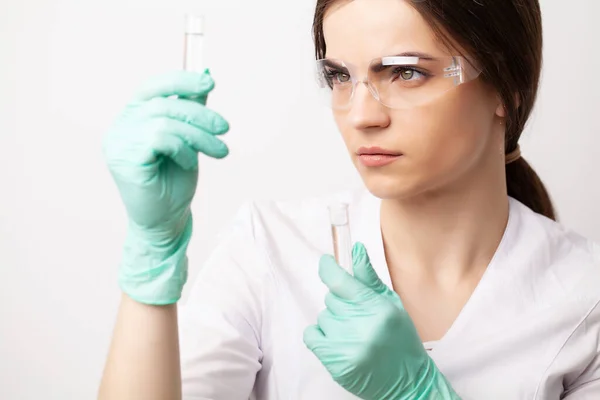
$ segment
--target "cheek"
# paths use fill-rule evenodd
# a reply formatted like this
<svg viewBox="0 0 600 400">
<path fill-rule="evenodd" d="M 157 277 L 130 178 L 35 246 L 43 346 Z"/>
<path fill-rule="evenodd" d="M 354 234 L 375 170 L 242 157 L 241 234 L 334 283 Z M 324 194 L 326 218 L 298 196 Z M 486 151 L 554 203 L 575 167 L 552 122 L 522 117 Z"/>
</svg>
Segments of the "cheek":
<svg viewBox="0 0 600 400">
<path fill-rule="evenodd" d="M 491 122 L 493 118 L 493 110 L 491 114 L 487 104 L 477 92 L 462 91 L 458 90 L 446 96 L 442 100 L 424 107 L 412 110 L 406 113 L 402 130 L 406 132 L 407 146 L 407 154 L 418 166 L 426 171 L 445 171 L 462 167 L 467 167 L 481 157 L 491 140 Z"/>
</svg>

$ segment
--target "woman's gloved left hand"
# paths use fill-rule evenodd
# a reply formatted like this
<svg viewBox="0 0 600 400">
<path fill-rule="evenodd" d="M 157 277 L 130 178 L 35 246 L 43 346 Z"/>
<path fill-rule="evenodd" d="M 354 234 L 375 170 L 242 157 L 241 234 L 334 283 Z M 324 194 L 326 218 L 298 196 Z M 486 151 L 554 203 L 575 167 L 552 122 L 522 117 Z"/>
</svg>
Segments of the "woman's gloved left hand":
<svg viewBox="0 0 600 400">
<path fill-rule="evenodd" d="M 367 400 L 449 400 L 460 399 L 426 352 L 411 319 L 405 310 L 398 295 L 381 281 L 372 267 L 365 248 L 358 242 L 353 249 L 353 276 L 338 266 L 334 258 L 328 255 L 321 257 L 319 272 L 321 279 L 330 290 L 325 299 L 326 309 L 320 313 L 317 324 L 306 328 L 304 335 L 304 343 L 316 355 L 338 384 L 360 398 Z"/>
</svg>

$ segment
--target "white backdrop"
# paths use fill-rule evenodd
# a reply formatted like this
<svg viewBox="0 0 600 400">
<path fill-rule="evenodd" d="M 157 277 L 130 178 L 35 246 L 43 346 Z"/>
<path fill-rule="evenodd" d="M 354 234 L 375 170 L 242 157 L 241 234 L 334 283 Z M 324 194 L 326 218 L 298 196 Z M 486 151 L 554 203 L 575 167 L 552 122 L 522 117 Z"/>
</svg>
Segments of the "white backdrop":
<svg viewBox="0 0 600 400">
<path fill-rule="evenodd" d="M 207 58 L 217 85 L 209 104 L 229 120 L 233 130 L 224 138 L 231 147 L 231 156 L 221 162 L 203 158 L 200 187 L 194 206 L 197 224 L 191 251 L 192 279 L 213 245 L 214 234 L 243 201 L 252 198 L 287 198 L 338 190 L 360 184 L 329 114 L 317 105 L 311 71 L 313 56 L 311 29 L 314 0 L 292 1 L 270 0 L 168 0 L 107 0 L 92 2 L 69 0 L 0 0 L 0 299 L 0 398 L 8 400 L 94 399 L 109 341 L 119 295 L 116 283 L 116 270 L 124 236 L 125 216 L 117 194 L 102 159 L 100 142 L 104 131 L 141 82 L 151 76 L 181 67 L 182 14 L 191 9 L 207 14 Z M 539 104 L 521 144 L 525 155 L 545 181 L 555 201 L 563 223 L 600 242 L 600 190 L 596 172 L 600 171 L 600 38 L 600 3 L 594 0 L 542 1 L 545 31 L 545 68 Z"/>
</svg>

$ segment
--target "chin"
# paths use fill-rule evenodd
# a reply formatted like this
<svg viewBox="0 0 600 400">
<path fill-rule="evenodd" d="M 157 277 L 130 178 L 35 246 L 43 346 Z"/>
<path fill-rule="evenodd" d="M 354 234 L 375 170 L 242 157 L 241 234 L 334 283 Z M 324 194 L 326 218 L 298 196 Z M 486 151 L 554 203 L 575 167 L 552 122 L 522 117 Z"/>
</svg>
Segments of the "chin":
<svg viewBox="0 0 600 400">
<path fill-rule="evenodd" d="M 384 200 L 393 199 L 405 199 L 417 196 L 425 191 L 426 186 L 421 182 L 403 178 L 396 175 L 397 176 L 362 176 L 363 181 L 367 189 L 376 197 Z"/>
</svg>

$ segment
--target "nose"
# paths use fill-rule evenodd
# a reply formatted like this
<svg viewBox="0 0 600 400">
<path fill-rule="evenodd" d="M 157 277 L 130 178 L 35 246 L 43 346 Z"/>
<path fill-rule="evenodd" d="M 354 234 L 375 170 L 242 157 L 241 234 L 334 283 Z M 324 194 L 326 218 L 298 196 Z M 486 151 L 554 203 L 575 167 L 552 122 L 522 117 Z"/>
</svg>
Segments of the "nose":
<svg viewBox="0 0 600 400">
<path fill-rule="evenodd" d="M 368 130 L 374 130 L 387 127 L 390 123 L 390 117 L 387 108 L 380 103 L 375 97 L 375 93 L 372 93 L 367 81 L 363 80 L 356 83 L 350 109 L 347 115 L 350 123 L 354 129 L 363 131 Z"/>
</svg>

